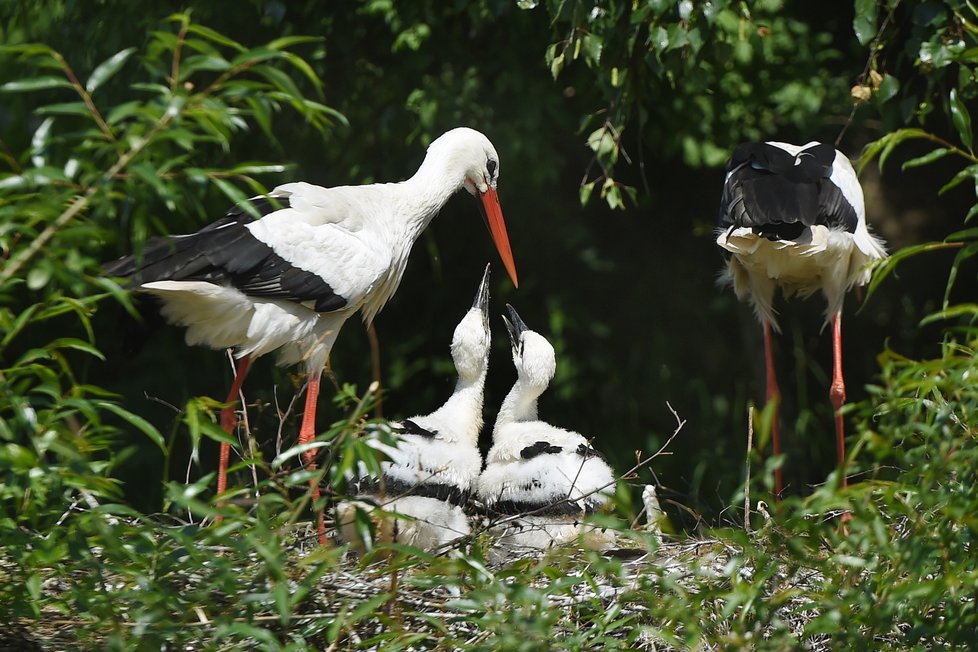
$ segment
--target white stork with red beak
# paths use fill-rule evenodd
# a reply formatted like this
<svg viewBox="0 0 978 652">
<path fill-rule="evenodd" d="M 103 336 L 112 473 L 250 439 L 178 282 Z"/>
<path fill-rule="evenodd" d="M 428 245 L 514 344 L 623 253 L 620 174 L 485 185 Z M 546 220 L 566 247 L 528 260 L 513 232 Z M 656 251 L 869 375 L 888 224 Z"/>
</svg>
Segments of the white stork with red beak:
<svg viewBox="0 0 978 652">
<path fill-rule="evenodd" d="M 403 182 L 327 188 L 300 182 L 278 186 L 269 195 L 250 199 L 251 212 L 235 206 L 224 217 L 194 234 L 153 238 L 139 254 L 126 257 L 107 266 L 106 274 L 131 278 L 137 289 L 161 299 L 163 315 L 171 322 L 187 327 L 186 342 L 218 349 L 232 348 L 241 360 L 226 403 L 234 404 L 251 359 L 278 350 L 280 365 L 305 364 L 309 377 L 299 445 L 313 441 L 319 380 L 341 326 L 358 311 L 368 325 L 397 290 L 415 241 L 451 196 L 463 188 L 479 199 L 493 239 L 514 286 L 519 282 L 496 190 L 500 169 L 499 156 L 490 141 L 478 131 L 458 127 L 433 140 L 417 173 Z M 225 491 L 229 447 L 222 443 L 217 493 Z M 222 426 L 230 433 L 236 422 L 232 406 L 222 412 Z M 308 468 L 315 469 L 313 449 L 302 454 Z M 318 529 L 321 541 L 325 541 L 323 518 L 320 511 Z M 318 485 L 310 481 L 314 502 L 318 497 Z"/>
<path fill-rule="evenodd" d="M 727 262 L 720 281 L 732 285 L 738 298 L 749 301 L 763 326 L 767 379 L 767 401 L 776 400 L 780 395 L 772 358 L 771 330 L 781 332 L 773 305 L 775 290 L 780 287 L 784 296 L 808 296 L 820 291 L 826 299 L 825 324 L 833 324 L 833 378 L 829 394 L 836 413 L 836 445 L 842 485 L 846 486 L 843 418 L 839 412 L 845 401 L 841 341 L 841 312 L 846 291 L 868 283 L 871 276 L 870 264 L 887 257 L 883 242 L 868 231 L 862 189 L 850 161 L 831 145 L 812 142 L 799 146 L 780 142 L 746 143 L 736 146 L 727 167 L 721 202 L 717 243 L 724 251 Z M 776 411 L 772 437 L 775 455 L 781 454 Z M 780 466 L 775 473 L 775 494 L 780 497 L 783 487 Z"/>
</svg>

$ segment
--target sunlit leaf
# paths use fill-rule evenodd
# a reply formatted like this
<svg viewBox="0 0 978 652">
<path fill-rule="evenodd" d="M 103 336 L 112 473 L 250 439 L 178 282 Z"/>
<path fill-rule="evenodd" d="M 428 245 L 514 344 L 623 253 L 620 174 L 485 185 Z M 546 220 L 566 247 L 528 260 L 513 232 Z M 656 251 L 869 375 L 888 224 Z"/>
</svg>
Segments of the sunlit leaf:
<svg viewBox="0 0 978 652">
<path fill-rule="evenodd" d="M 115 75 L 128 59 L 136 50 L 136 48 L 127 48 L 118 52 L 107 59 L 100 64 L 93 70 L 86 83 L 85 87 L 88 92 L 92 93 L 114 75 Z"/>
<path fill-rule="evenodd" d="M 0 86 L 0 91 L 7 92 L 25 92 L 50 89 L 55 88 L 71 88 L 71 84 L 64 77 L 48 76 L 39 76 L 35 77 L 7 82 Z"/>
</svg>

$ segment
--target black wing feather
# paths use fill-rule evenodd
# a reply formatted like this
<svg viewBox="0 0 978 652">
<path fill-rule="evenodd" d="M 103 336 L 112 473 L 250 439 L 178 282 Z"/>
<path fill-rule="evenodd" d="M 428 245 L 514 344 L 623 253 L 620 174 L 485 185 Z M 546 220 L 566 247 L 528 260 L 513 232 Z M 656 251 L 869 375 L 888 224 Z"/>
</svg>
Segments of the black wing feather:
<svg viewBox="0 0 978 652">
<path fill-rule="evenodd" d="M 764 143 L 744 143 L 735 148 L 727 168 L 728 177 L 722 192 L 719 226 L 724 230 L 734 227 L 751 227 L 758 235 L 772 239 L 790 240 L 799 237 L 807 226 L 822 225 L 854 232 L 858 220 L 855 210 L 835 184 L 830 179 L 835 158 L 835 150 L 830 144 L 818 144 L 803 150 L 795 157 L 778 147 Z"/>
<path fill-rule="evenodd" d="M 540 455 L 547 454 L 557 454 L 563 451 L 561 447 L 552 445 L 548 442 L 544 441 L 537 441 L 533 445 L 523 448 L 520 454 L 522 459 L 531 459 Z"/>
<path fill-rule="evenodd" d="M 293 265 L 274 252 L 270 246 L 255 237 L 245 225 L 254 220 L 251 213 L 239 205 L 231 208 L 225 216 L 194 234 L 152 238 L 140 254 L 127 256 L 104 266 L 106 275 L 130 278 L 134 285 L 160 280 L 203 281 L 235 287 L 249 296 L 282 299 L 298 302 L 312 301 L 317 312 L 328 312 L 346 307 L 348 300 L 336 293 L 322 277 Z M 262 217 L 279 209 L 288 201 L 283 198 L 257 197 L 248 201 Z"/>
<path fill-rule="evenodd" d="M 393 430 L 399 434 L 411 434 L 420 436 L 429 439 L 433 439 L 437 437 L 439 433 L 437 431 L 424 428 L 411 420 L 404 420 Z"/>
</svg>

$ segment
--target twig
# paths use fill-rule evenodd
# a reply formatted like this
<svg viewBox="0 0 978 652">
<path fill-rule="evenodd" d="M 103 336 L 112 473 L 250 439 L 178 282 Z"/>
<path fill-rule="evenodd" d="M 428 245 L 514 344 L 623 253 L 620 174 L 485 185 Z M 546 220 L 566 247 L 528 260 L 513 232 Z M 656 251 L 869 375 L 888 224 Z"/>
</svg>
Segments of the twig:
<svg viewBox="0 0 978 652">
<path fill-rule="evenodd" d="M 12 277 L 32 258 L 62 229 L 73 219 L 86 208 L 103 183 L 110 181 L 136 157 L 172 120 L 175 113 L 168 110 L 156 125 L 128 151 L 121 156 L 102 176 L 99 182 L 91 186 L 80 196 L 75 199 L 71 204 L 55 221 L 50 224 L 32 241 L 30 245 L 11 258 L 10 262 L 0 273 L 0 282 L 7 281 Z"/>
<path fill-rule="evenodd" d="M 377 384 L 378 388 L 382 386 L 381 369 L 381 356 L 379 339 L 372 321 L 366 328 L 371 352 L 373 381 Z M 383 419 L 382 396 L 378 391 L 374 407 L 374 417 L 378 419 Z"/>
<path fill-rule="evenodd" d="M 751 453 L 753 445 L 754 426 L 753 425 L 753 406 L 749 406 L 748 413 L 748 432 L 746 458 L 746 469 L 744 507 L 745 511 L 744 520 L 745 531 L 749 534 L 751 530 L 750 521 L 750 482 L 751 476 L 750 471 Z"/>
<path fill-rule="evenodd" d="M 111 142 L 118 141 L 94 103 L 90 94 L 80 82 L 67 62 L 61 53 L 56 51 L 52 50 L 51 55 L 61 67 L 65 75 L 74 89 L 81 98 L 86 107 L 102 133 Z"/>
<path fill-rule="evenodd" d="M 883 34 L 883 33 L 892 19 L 896 10 L 899 5 L 901 0 L 896 0 L 881 25 L 877 33 L 874 37 L 869 46 L 869 55 L 860 78 L 862 84 L 864 83 L 871 69 L 873 60 L 876 58 L 876 51 Z M 835 141 L 835 146 L 838 147 L 844 135 L 853 122 L 859 102 L 854 102 L 848 117 Z"/>
</svg>

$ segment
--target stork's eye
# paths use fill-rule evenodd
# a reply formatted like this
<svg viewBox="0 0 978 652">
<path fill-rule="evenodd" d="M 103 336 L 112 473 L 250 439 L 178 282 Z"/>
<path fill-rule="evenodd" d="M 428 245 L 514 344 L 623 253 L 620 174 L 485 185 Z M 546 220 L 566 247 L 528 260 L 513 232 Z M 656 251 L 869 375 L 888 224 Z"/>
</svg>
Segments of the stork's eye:
<svg viewBox="0 0 978 652">
<path fill-rule="evenodd" d="M 489 173 L 491 180 L 495 176 L 495 172 L 497 168 L 497 162 L 491 159 L 487 159 L 487 169 Z"/>
</svg>

